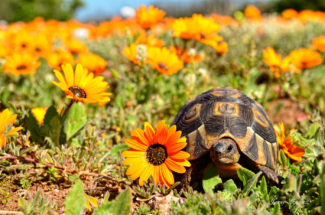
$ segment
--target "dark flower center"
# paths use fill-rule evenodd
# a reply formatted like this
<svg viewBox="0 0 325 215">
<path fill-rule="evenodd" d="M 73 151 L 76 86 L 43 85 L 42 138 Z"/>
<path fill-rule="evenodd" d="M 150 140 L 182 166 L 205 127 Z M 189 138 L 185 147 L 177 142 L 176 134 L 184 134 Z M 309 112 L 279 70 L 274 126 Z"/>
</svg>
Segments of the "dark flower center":
<svg viewBox="0 0 325 215">
<path fill-rule="evenodd" d="M 163 145 L 157 144 L 153 145 L 151 145 L 147 150 L 146 155 L 146 159 L 147 157 L 148 162 L 154 165 L 159 165 L 163 163 L 167 158 L 167 152 L 166 148 Z"/>
<path fill-rule="evenodd" d="M 36 53 L 37 52 L 41 52 L 41 50 L 38 46 L 37 48 L 35 48 Z"/>
<path fill-rule="evenodd" d="M 80 98 L 86 98 L 86 92 L 82 89 L 78 87 L 74 86 L 75 87 L 70 87 L 69 90 L 71 92 L 76 96 Z"/>
<path fill-rule="evenodd" d="M 24 48 L 26 47 L 26 44 L 21 44 L 21 47 Z"/>
<path fill-rule="evenodd" d="M 207 36 L 203 33 L 200 33 L 201 39 L 205 39 L 206 37 Z"/>
<path fill-rule="evenodd" d="M 23 70 L 27 68 L 25 65 L 19 65 L 19 66 L 15 68 L 18 70 Z"/>
<path fill-rule="evenodd" d="M 161 62 L 160 63 L 159 61 L 158 66 L 160 69 L 168 70 L 168 69 L 167 65 Z"/>
</svg>

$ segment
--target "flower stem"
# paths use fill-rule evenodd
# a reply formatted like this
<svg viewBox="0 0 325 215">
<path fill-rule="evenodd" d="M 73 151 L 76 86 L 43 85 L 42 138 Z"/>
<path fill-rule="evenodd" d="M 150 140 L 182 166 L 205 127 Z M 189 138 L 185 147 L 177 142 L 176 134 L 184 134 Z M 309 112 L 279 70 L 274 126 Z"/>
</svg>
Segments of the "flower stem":
<svg viewBox="0 0 325 215">
<path fill-rule="evenodd" d="M 75 101 L 76 100 L 71 99 L 69 104 L 68 105 L 64 110 L 61 115 L 61 124 L 63 122 L 67 115 L 70 109 Z"/>
</svg>

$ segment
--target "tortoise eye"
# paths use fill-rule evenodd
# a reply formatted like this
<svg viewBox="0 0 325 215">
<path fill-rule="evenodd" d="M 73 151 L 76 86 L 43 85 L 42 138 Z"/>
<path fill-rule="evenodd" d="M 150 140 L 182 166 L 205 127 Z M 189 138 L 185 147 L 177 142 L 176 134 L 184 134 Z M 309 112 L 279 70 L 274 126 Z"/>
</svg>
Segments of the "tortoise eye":
<svg viewBox="0 0 325 215">
<path fill-rule="evenodd" d="M 187 120 L 193 118 L 197 113 L 197 107 L 196 106 L 190 110 L 186 113 L 185 118 Z"/>
</svg>

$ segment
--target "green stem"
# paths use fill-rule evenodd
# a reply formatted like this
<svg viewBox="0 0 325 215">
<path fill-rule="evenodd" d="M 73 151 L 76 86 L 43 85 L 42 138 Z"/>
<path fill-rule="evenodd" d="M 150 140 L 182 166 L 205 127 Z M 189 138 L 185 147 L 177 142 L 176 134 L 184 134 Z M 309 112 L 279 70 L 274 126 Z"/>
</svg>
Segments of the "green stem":
<svg viewBox="0 0 325 215">
<path fill-rule="evenodd" d="M 68 105 L 64 110 L 61 115 L 61 125 L 64 121 L 64 120 L 66 117 L 70 109 L 75 101 L 76 100 L 71 99 L 69 104 Z"/>
</svg>

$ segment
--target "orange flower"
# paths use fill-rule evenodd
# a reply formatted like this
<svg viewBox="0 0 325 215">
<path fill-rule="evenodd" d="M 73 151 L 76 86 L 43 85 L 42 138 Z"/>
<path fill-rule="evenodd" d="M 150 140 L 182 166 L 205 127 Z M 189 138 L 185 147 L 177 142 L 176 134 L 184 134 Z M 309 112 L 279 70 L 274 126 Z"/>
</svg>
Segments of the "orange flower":
<svg viewBox="0 0 325 215">
<path fill-rule="evenodd" d="M 228 16 L 225 16 L 217 14 L 210 14 L 210 17 L 213 21 L 222 26 L 227 26 L 232 24 L 236 22 L 235 21 L 232 17 Z"/>
<path fill-rule="evenodd" d="M 319 65 L 320 64 L 323 62 L 321 55 L 317 52 L 309 49 L 298 49 L 300 50 L 295 50 L 291 51 L 290 55 L 289 55 L 292 61 L 293 65 L 299 69 L 304 69 Z"/>
<path fill-rule="evenodd" d="M 319 50 L 321 52 L 325 52 L 325 36 L 319 36 L 321 37 L 317 37 L 312 40 L 313 45 L 315 49 Z"/>
<path fill-rule="evenodd" d="M 147 50 L 146 52 L 147 47 L 144 45 L 138 45 L 134 43 L 129 46 L 131 47 L 124 47 L 122 53 L 122 54 L 126 56 L 129 60 L 138 65 L 141 65 L 141 60 L 146 60 Z M 142 48 L 139 48 L 140 47 Z"/>
<path fill-rule="evenodd" d="M 276 53 L 273 48 L 269 47 L 268 46 L 266 50 L 263 50 L 263 55 L 264 59 L 263 61 L 270 66 L 270 70 L 275 73 L 274 74 L 278 79 L 280 76 L 280 72 L 287 72 L 289 71 L 290 61 L 291 61 L 290 57 L 287 57 L 282 60 L 282 59 L 281 55 Z"/>
<path fill-rule="evenodd" d="M 59 71 L 61 71 L 61 66 L 67 63 L 74 64 L 74 56 L 68 51 L 63 50 L 62 48 L 58 48 L 57 52 L 54 52 L 48 55 L 47 57 L 47 61 L 50 66 L 55 69 Z"/>
<path fill-rule="evenodd" d="M 32 44 L 33 38 L 28 32 L 22 30 L 18 32 L 13 34 L 12 43 L 12 45 L 15 51 L 20 52 L 30 50 L 32 48 Z"/>
<path fill-rule="evenodd" d="M 74 54 L 86 53 L 88 50 L 87 46 L 82 42 L 76 39 L 68 39 L 63 42 L 64 44 L 71 53 Z"/>
<path fill-rule="evenodd" d="M 58 71 L 54 70 L 56 76 L 60 82 L 51 81 L 56 85 L 63 90 L 66 94 L 67 98 L 86 103 L 92 103 L 110 101 L 109 95 L 112 94 L 104 91 L 109 87 L 108 83 L 103 81 L 103 77 L 98 75 L 95 79 L 93 73 L 88 73 L 87 69 L 85 69 L 79 64 L 77 65 L 75 73 L 72 67 L 69 63 L 62 67 L 65 77 Z"/>
<path fill-rule="evenodd" d="M 216 52 L 218 55 L 222 55 L 228 52 L 228 43 L 224 42 L 219 43 L 221 44 L 215 43 L 215 46 L 212 46 L 215 48 Z"/>
<path fill-rule="evenodd" d="M 283 11 L 282 10 L 281 16 L 286 19 L 292 19 L 297 17 L 298 16 L 298 12 L 296 10 L 292 9 L 287 9 Z"/>
<path fill-rule="evenodd" d="M 9 54 L 9 48 L 5 42 L 4 41 L 0 41 L 0 58 L 5 57 Z"/>
<path fill-rule="evenodd" d="M 88 69 L 89 72 L 93 72 L 95 75 L 99 75 L 100 74 L 106 70 L 107 63 L 104 59 L 99 56 L 92 53 L 87 53 L 89 54 L 80 54 L 78 59 L 77 62 L 78 63 L 82 64 L 84 68 Z"/>
<path fill-rule="evenodd" d="M 154 37 L 155 36 L 142 36 L 138 37 L 136 42 L 134 43 L 139 44 L 145 44 L 149 46 L 157 47 L 161 47 L 164 46 L 165 42 L 164 41 Z"/>
<path fill-rule="evenodd" d="M 40 62 L 38 62 L 38 57 L 32 56 L 30 54 L 26 53 L 14 53 L 13 55 L 9 56 L 5 63 L 4 68 L 4 72 L 13 74 L 17 76 L 36 73 L 36 69 L 40 66 Z"/>
<path fill-rule="evenodd" d="M 201 61 L 201 57 L 198 55 L 194 53 L 194 56 L 190 56 L 188 53 L 188 51 L 186 48 L 183 53 L 181 49 L 179 46 L 170 46 L 170 48 L 169 49 L 176 54 L 178 55 L 176 56 L 182 57 L 180 58 L 184 61 L 183 62 L 187 63 L 191 63 L 192 61 L 195 62 L 199 62 Z"/>
<path fill-rule="evenodd" d="M 141 5 L 139 9 L 136 10 L 136 20 L 139 25 L 143 28 L 145 29 L 149 29 L 151 28 L 162 21 L 166 13 L 162 10 L 160 10 L 151 5 L 147 9 L 145 5 Z"/>
<path fill-rule="evenodd" d="M 9 131 L 6 131 L 6 126 L 8 129 L 8 126 L 12 125 L 16 119 L 17 115 L 17 114 L 12 115 L 12 112 L 8 110 L 10 109 L 5 109 L 4 111 L 0 113 L 0 149 L 4 147 L 6 144 L 6 142 L 7 138 L 18 135 L 17 134 L 17 130 L 18 131 L 22 129 L 22 127 L 11 127 Z"/>
<path fill-rule="evenodd" d="M 162 48 L 152 47 L 148 49 L 148 62 L 154 70 L 155 69 L 162 74 L 166 74 L 171 75 L 178 72 L 179 70 L 183 68 L 183 63 L 179 58 L 176 53 L 164 47 Z"/>
<path fill-rule="evenodd" d="M 305 150 L 302 148 L 298 147 L 292 143 L 291 135 L 291 131 L 290 133 L 286 138 L 285 135 L 285 128 L 283 123 L 279 123 L 279 125 L 280 129 L 279 130 L 276 126 L 275 128 L 275 132 L 277 136 L 277 141 L 278 141 L 280 146 L 288 157 L 293 160 L 296 161 L 301 161 L 302 159 L 303 154 L 304 156 Z"/>
<path fill-rule="evenodd" d="M 173 126 L 168 129 L 163 120 L 158 124 L 156 132 L 147 121 L 144 125 L 144 130 L 138 129 L 135 131 L 131 131 L 132 139 L 125 139 L 125 143 L 133 149 L 126 150 L 122 154 L 123 157 L 127 157 L 123 162 L 124 165 L 131 165 L 125 174 L 131 175 L 131 180 L 134 180 L 140 177 L 139 182 L 140 186 L 143 186 L 143 181 L 147 181 L 150 176 L 153 176 L 155 184 L 164 184 L 168 187 L 174 184 L 174 179 L 172 171 L 179 173 L 185 173 L 186 170 L 184 166 L 190 167 L 190 163 L 185 159 L 190 156 L 188 152 L 180 151 L 187 145 L 185 137 L 181 138 L 181 131 L 176 131 L 176 125 Z"/>
<path fill-rule="evenodd" d="M 31 53 L 32 53 L 37 56 L 45 57 L 50 53 L 52 52 L 52 45 L 48 38 L 47 39 L 46 35 L 41 34 L 33 38 L 33 39 L 30 45 L 30 49 Z"/>
<path fill-rule="evenodd" d="M 261 13 L 259 9 L 253 5 L 249 5 L 245 8 L 244 13 L 245 15 L 248 19 L 253 20 L 261 20 L 262 16 L 261 17 Z"/>
<path fill-rule="evenodd" d="M 173 36 L 176 37 L 180 37 L 185 40 L 195 39 L 196 40 L 201 42 L 206 39 L 210 38 L 217 39 L 213 36 L 220 31 L 220 26 L 216 23 L 210 19 L 208 18 L 203 17 L 203 15 L 199 14 L 193 14 L 193 16 L 189 18 L 180 18 L 175 20 L 172 26 L 173 32 L 174 30 Z"/>
</svg>

